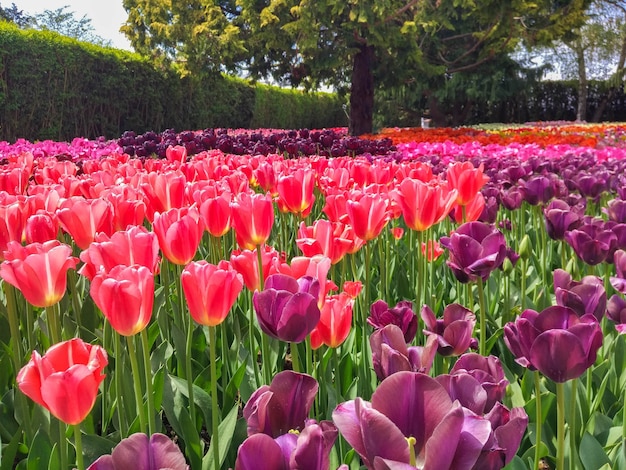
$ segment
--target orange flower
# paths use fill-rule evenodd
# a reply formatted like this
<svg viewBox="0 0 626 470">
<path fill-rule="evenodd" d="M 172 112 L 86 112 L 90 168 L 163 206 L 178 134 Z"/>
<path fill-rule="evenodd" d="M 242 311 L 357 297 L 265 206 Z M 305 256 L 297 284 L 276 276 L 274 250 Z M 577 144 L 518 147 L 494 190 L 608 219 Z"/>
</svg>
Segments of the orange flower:
<svg viewBox="0 0 626 470">
<path fill-rule="evenodd" d="M 341 294 L 331 296 L 326 299 L 317 325 L 310 334 L 311 346 L 314 349 L 318 349 L 323 343 L 329 347 L 335 348 L 342 344 L 348 336 L 351 327 L 354 301 L 347 293 L 339 293 Z"/>
<path fill-rule="evenodd" d="M 442 249 L 437 241 L 429 240 L 427 244 L 423 242 L 421 246 L 421 251 L 422 255 L 426 256 L 428 261 L 431 262 L 435 260 L 444 253 L 444 250 Z"/>
</svg>

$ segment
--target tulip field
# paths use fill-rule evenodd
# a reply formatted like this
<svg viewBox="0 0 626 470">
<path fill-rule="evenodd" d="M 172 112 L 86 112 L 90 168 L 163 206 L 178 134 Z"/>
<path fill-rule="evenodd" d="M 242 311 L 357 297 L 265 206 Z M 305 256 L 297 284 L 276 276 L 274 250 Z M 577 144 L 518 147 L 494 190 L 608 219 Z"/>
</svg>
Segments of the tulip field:
<svg viewBox="0 0 626 470">
<path fill-rule="evenodd" d="M 626 125 L 546 122 L 492 128 L 384 129 L 377 135 L 352 137 L 342 128 L 312 130 L 228 129 L 126 133 L 116 139 L 0 143 L 0 469 L 28 469 L 357 470 L 626 469 Z"/>
</svg>

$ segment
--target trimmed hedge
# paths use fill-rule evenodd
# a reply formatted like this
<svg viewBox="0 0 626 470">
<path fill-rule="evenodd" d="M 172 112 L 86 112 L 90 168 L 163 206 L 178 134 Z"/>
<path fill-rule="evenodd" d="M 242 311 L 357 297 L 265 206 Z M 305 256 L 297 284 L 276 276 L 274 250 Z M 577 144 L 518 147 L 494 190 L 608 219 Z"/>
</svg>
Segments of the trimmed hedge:
<svg viewBox="0 0 626 470">
<path fill-rule="evenodd" d="M 254 127 L 311 128 L 345 126 L 347 122 L 338 97 L 327 93 L 307 93 L 254 84 L 241 79 L 223 76 L 204 77 L 188 76 L 182 78 L 172 69 L 158 69 L 149 59 L 133 53 L 84 43 L 52 32 L 20 29 L 10 23 L 0 22 L 0 140 L 12 141 L 18 138 L 68 140 L 78 136 L 116 138 L 127 130 L 141 132 L 171 128 L 180 130 L 213 127 L 246 128 Z"/>
</svg>

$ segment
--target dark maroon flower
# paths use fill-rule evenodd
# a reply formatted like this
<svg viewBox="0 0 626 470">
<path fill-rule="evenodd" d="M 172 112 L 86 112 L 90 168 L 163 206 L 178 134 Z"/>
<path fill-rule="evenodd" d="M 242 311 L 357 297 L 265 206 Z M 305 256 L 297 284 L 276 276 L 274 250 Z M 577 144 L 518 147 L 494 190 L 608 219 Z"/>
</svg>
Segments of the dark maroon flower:
<svg viewBox="0 0 626 470">
<path fill-rule="evenodd" d="M 436 336 L 438 341 L 438 353 L 444 356 L 458 356 L 464 353 L 471 347 L 476 347 L 476 341 L 472 336 L 474 327 L 476 322 L 476 318 L 473 312 L 459 304 L 454 303 L 445 306 L 442 319 L 436 319 L 435 315 L 428 305 L 424 305 L 421 312 L 421 316 L 425 324 L 424 334 Z"/>
<path fill-rule="evenodd" d="M 436 336 L 428 336 L 425 346 L 415 346 L 407 347 L 401 329 L 394 324 L 390 324 L 373 332 L 370 338 L 370 343 L 372 351 L 372 358 L 374 370 L 378 378 L 382 380 L 394 373 L 401 371 L 411 371 L 416 372 L 429 373 L 436 353 L 438 344 Z"/>
<path fill-rule="evenodd" d="M 142 433 L 136 433 L 124 439 L 115 447 L 110 455 L 104 455 L 100 457 L 89 466 L 87 470 L 124 470 L 132 468 L 140 470 L 158 470 L 166 468 L 173 470 L 185 470 L 189 468 L 184 456 L 177 445 L 166 435 L 158 433 L 148 436 Z"/>
<path fill-rule="evenodd" d="M 253 303 L 261 329 L 270 336 L 283 341 L 300 342 L 317 326 L 320 316 L 320 311 L 318 306 L 319 290 L 319 284 L 317 280 L 307 276 L 299 279 L 283 274 L 274 274 L 267 277 L 264 290 L 254 292 Z"/>
<path fill-rule="evenodd" d="M 417 317 L 412 308 L 412 303 L 409 301 L 401 301 L 397 303 L 395 307 L 389 308 L 388 304 L 382 300 L 378 300 L 370 306 L 370 315 L 367 319 L 367 323 L 377 329 L 383 328 L 385 326 L 391 324 L 395 324 L 402 330 L 406 344 L 412 342 L 415 337 L 417 330 Z"/>
<path fill-rule="evenodd" d="M 566 232 L 574 229 L 580 225 L 581 218 L 579 213 L 573 210 L 566 202 L 559 199 L 555 199 L 549 203 L 547 207 L 544 210 L 544 217 L 546 229 L 548 236 L 555 240 L 562 240 L 564 237 Z"/>
<path fill-rule="evenodd" d="M 614 294 L 609 300 L 607 304 L 607 317 L 616 324 L 616 329 L 619 334 L 626 334 L 626 301 L 620 295 Z"/>
<path fill-rule="evenodd" d="M 519 364 L 533 370 L 539 370 L 542 374 L 556 382 L 563 382 L 580 376 L 595 362 L 598 349 L 602 346 L 603 334 L 597 319 L 592 315 L 586 315 L 579 317 L 571 308 L 559 306 L 551 306 L 539 313 L 533 310 L 526 310 L 513 322 L 508 323 L 504 328 L 504 340 Z"/>
<path fill-rule="evenodd" d="M 607 299 L 606 294 L 602 280 L 595 276 L 584 276 L 581 281 L 574 281 L 569 273 L 561 269 L 556 269 L 553 274 L 554 286 L 557 305 L 568 307 L 575 311 L 580 316 L 591 314 L 600 322 L 606 311 Z"/>
<path fill-rule="evenodd" d="M 478 222 L 469 222 L 462 225 L 448 237 L 442 237 L 439 242 L 450 251 L 447 263 L 452 270 L 455 276 L 460 282 L 465 283 L 482 278 L 485 282 L 492 271 L 501 266 L 507 254 L 506 240 L 503 234 L 493 226 Z"/>
<path fill-rule="evenodd" d="M 485 405 L 485 412 L 489 412 L 497 402 L 502 401 L 506 393 L 506 389 L 509 383 L 505 376 L 500 360 L 496 357 L 491 355 L 486 357 L 476 353 L 466 353 L 461 356 L 450 371 L 452 375 L 463 372 L 468 374 L 475 378 L 481 385 L 487 395 L 487 401 Z"/>
<path fill-rule="evenodd" d="M 253 393 L 244 408 L 243 415 L 247 422 L 247 429 L 248 437 L 259 432 L 275 438 L 286 433 L 303 429 L 318 389 L 318 383 L 313 377 L 290 370 L 286 370 L 275 375 L 270 385 L 263 385 Z"/>
<path fill-rule="evenodd" d="M 409 372 L 398 372 L 385 379 L 374 392 L 370 403 L 359 398 L 338 405 L 333 414 L 333 421 L 346 440 L 361 457 L 367 469 L 416 468 L 409 465 L 413 454 L 414 463 L 419 461 L 419 468 L 432 469 L 471 469 L 481 453 L 491 434 L 491 423 L 486 419 L 462 407 L 459 402 L 453 402 L 444 387 L 434 379 L 424 374 Z"/>
</svg>

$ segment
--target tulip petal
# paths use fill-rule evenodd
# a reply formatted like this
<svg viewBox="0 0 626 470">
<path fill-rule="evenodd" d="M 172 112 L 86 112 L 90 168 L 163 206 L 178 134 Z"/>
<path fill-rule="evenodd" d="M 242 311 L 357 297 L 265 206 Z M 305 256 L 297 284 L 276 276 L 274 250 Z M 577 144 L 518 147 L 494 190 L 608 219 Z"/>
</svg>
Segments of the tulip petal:
<svg viewBox="0 0 626 470">
<path fill-rule="evenodd" d="M 258 470 L 261 462 L 264 468 L 279 470 L 287 470 L 287 466 L 280 446 L 269 436 L 265 434 L 256 434 L 247 438 L 241 445 L 238 450 L 236 465 L 234 470 Z"/>
</svg>

